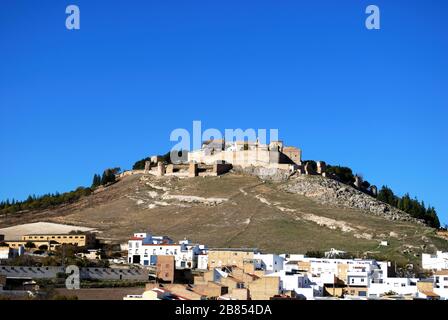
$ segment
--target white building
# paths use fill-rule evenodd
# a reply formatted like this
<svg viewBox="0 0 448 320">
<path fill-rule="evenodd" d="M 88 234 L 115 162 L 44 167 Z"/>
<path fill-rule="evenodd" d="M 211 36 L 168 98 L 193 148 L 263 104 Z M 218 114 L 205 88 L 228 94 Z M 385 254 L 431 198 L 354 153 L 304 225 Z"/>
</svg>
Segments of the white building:
<svg viewBox="0 0 448 320">
<path fill-rule="evenodd" d="M 278 272 L 283 269 L 283 265 L 285 260 L 285 258 L 279 255 L 275 254 L 269 254 L 255 253 L 254 255 L 255 267 L 256 269 L 260 269 L 266 271 L 266 275 L 267 274 Z"/>
<path fill-rule="evenodd" d="M 288 276 L 293 277 L 291 274 L 298 273 L 305 273 L 309 282 L 308 287 L 313 289 L 314 297 L 322 296 L 324 292 L 324 288 L 332 288 L 344 285 L 353 289 L 354 287 L 365 288 L 362 290 L 358 290 L 356 294 L 367 296 L 368 287 L 372 284 L 382 284 L 387 280 L 389 262 L 379 262 L 375 260 L 348 259 L 311 258 L 298 255 L 285 255 L 286 259 L 284 263 L 285 279 L 286 284 Z M 309 294 L 302 294 L 308 299 Z M 301 292 L 295 289 L 297 293 Z M 291 260 L 293 258 L 298 260 Z"/>
<path fill-rule="evenodd" d="M 4 247 L 0 247 L 0 260 L 2 260 L 11 259 L 24 254 L 25 250 L 23 246 L 19 246 L 17 249 L 11 248 L 10 248 L 7 246 L 2 246 Z"/>
<path fill-rule="evenodd" d="M 422 268 L 426 270 L 434 270 L 439 271 L 444 269 L 448 269 L 448 252 L 437 251 L 435 255 L 429 254 L 422 254 Z"/>
<path fill-rule="evenodd" d="M 381 283 L 370 283 L 368 289 L 368 297 L 380 297 L 390 293 L 395 295 L 408 296 L 416 297 L 418 291 L 417 286 L 417 282 L 420 280 L 416 278 L 387 278 Z"/>
<path fill-rule="evenodd" d="M 442 270 L 436 272 L 433 277 L 434 281 L 434 293 L 435 293 L 440 296 L 440 299 L 444 300 L 448 300 L 448 270 Z"/>
<path fill-rule="evenodd" d="M 202 270 L 207 270 L 208 268 L 208 254 L 202 253 L 198 255 L 197 269 Z"/>
<path fill-rule="evenodd" d="M 183 240 L 178 243 L 174 243 L 171 239 L 165 236 L 154 236 L 144 233 L 135 233 L 133 237 L 128 242 L 128 263 L 139 264 L 146 266 L 154 266 L 157 262 L 157 256 L 162 255 L 171 255 L 175 256 L 175 264 L 176 269 L 190 269 L 197 268 L 198 262 L 198 256 L 206 252 L 205 246 L 195 244 L 191 244 L 189 240 Z"/>
<path fill-rule="evenodd" d="M 307 273 L 299 272 L 290 272 L 283 270 L 265 275 L 268 277 L 280 277 L 280 287 L 283 292 L 290 291 L 294 291 L 297 296 L 306 298 L 308 300 L 312 300 L 316 296 L 322 296 L 323 294 L 322 290 L 323 290 L 322 286 L 313 281 L 308 275 Z"/>
<path fill-rule="evenodd" d="M 330 251 L 325 252 L 325 258 L 336 258 L 342 255 L 346 254 L 346 251 L 338 250 L 334 248 L 331 248 Z"/>
</svg>

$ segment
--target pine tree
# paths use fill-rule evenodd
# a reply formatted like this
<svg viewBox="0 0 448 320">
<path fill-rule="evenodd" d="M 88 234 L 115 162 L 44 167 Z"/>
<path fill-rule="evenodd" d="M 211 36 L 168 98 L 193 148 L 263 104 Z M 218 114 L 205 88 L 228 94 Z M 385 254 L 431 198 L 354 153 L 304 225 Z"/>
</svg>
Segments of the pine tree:
<svg viewBox="0 0 448 320">
<path fill-rule="evenodd" d="M 106 171 L 104 171 L 101 179 L 101 185 L 106 185 L 108 181 L 106 180 L 108 179 L 107 176 Z"/>
<path fill-rule="evenodd" d="M 95 174 L 93 178 L 92 184 L 91 188 L 92 187 L 93 189 L 96 188 L 101 185 L 101 176 L 99 174 Z"/>
<path fill-rule="evenodd" d="M 101 178 L 101 185 L 105 185 L 109 183 L 115 182 L 116 181 L 116 177 L 114 173 L 114 169 L 106 169 L 103 173 L 103 174 Z"/>
</svg>

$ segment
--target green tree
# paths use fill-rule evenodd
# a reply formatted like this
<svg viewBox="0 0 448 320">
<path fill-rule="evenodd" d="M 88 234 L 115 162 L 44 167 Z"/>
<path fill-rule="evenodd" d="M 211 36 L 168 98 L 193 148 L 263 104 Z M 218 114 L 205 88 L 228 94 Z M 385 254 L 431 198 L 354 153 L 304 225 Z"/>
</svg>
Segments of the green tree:
<svg viewBox="0 0 448 320">
<path fill-rule="evenodd" d="M 337 179 L 343 183 L 348 184 L 353 184 L 355 180 L 354 175 L 351 169 L 347 167 L 338 166 L 334 166 L 328 165 L 326 171 L 328 174 L 336 176 Z"/>
<path fill-rule="evenodd" d="M 311 251 L 307 251 L 305 255 L 307 257 L 318 258 L 322 258 L 326 255 L 323 252 L 319 251 L 309 250 Z"/>
<path fill-rule="evenodd" d="M 35 244 L 33 242 L 29 241 L 27 243 L 26 241 L 25 248 L 29 249 L 36 248 Z"/>
<path fill-rule="evenodd" d="M 396 207 L 398 202 L 397 200 L 398 200 L 395 196 L 393 192 L 390 188 L 386 186 L 382 186 L 381 190 L 378 193 L 377 199 L 388 204 Z"/>
<path fill-rule="evenodd" d="M 151 161 L 151 158 L 149 157 L 142 159 L 134 163 L 133 168 L 131 169 L 136 170 L 144 170 L 146 161 Z"/>
<path fill-rule="evenodd" d="M 99 174 L 95 174 L 93 178 L 92 184 L 91 188 L 92 187 L 93 189 L 99 187 L 101 184 L 101 176 Z"/>
<path fill-rule="evenodd" d="M 115 170 L 113 169 L 106 169 L 103 173 L 101 180 L 101 184 L 104 185 L 115 182 L 116 181 Z"/>
</svg>

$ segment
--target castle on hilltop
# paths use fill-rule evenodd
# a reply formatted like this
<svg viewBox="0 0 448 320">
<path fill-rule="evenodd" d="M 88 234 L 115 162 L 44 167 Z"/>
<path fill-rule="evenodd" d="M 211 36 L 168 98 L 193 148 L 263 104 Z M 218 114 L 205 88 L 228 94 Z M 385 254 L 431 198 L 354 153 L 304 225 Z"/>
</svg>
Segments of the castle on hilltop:
<svg viewBox="0 0 448 320">
<path fill-rule="evenodd" d="M 273 141 L 268 144 L 260 143 L 259 140 L 253 141 L 228 141 L 221 139 L 211 139 L 203 142 L 200 149 L 189 152 L 187 155 L 183 155 L 183 161 L 168 164 L 164 163 L 160 157 L 154 156 L 146 164 L 144 173 L 160 176 L 167 175 L 195 177 L 196 176 L 218 176 L 227 172 L 233 168 L 238 168 L 244 171 L 256 169 L 274 172 L 279 172 L 278 170 L 288 175 L 294 172 L 308 174 L 324 174 L 325 168 L 325 163 L 321 161 L 317 161 L 315 169 L 309 162 L 303 162 L 301 149 L 291 146 L 285 146 L 282 141 Z"/>
<path fill-rule="evenodd" d="M 268 144 L 263 144 L 258 141 L 234 141 L 228 142 L 221 139 L 219 140 L 209 140 L 204 142 L 201 149 L 193 151 L 188 153 L 188 162 L 210 165 L 216 163 L 225 163 L 244 168 L 251 166 L 259 167 L 276 168 L 286 170 L 295 170 L 302 166 L 302 159 L 301 150 L 295 147 L 285 147 L 282 141 L 274 141 Z"/>
<path fill-rule="evenodd" d="M 293 173 L 304 174 L 319 174 L 325 176 L 326 164 L 322 161 L 302 161 L 302 153 L 301 149 L 291 146 L 285 146 L 282 141 L 272 141 L 268 144 L 262 143 L 258 141 L 226 141 L 222 139 L 211 139 L 203 142 L 201 148 L 187 153 L 183 150 L 181 160 L 174 161 L 173 158 L 179 151 L 171 151 L 171 163 L 169 163 L 160 156 L 152 156 L 150 160 L 146 161 L 144 170 L 135 170 L 124 172 L 119 177 L 131 174 L 142 173 L 146 175 L 165 176 L 191 177 L 202 176 L 219 176 L 233 169 L 239 169 L 243 171 L 260 170 L 265 172 L 263 173 L 274 174 L 277 172 L 282 172 L 288 176 Z"/>
</svg>

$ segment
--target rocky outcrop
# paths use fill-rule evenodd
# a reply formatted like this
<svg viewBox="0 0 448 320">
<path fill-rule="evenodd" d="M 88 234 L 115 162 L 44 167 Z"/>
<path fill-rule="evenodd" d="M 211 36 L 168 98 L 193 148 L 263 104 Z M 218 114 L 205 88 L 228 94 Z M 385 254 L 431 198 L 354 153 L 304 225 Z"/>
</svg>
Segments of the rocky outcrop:
<svg viewBox="0 0 448 320">
<path fill-rule="evenodd" d="M 233 166 L 233 172 L 253 175 L 258 177 L 262 180 L 278 182 L 287 181 L 291 174 L 289 171 L 276 168 L 272 167 L 272 168 L 268 167 L 254 166 L 243 167 L 239 166 Z"/>
<path fill-rule="evenodd" d="M 390 220 L 411 221 L 422 224 L 422 221 L 413 218 L 408 214 L 376 199 L 352 187 L 331 179 L 318 176 L 312 176 L 300 175 L 292 178 L 284 185 L 278 188 L 290 193 L 296 193 L 305 196 L 323 204 L 362 210 L 363 212 L 385 217 Z"/>
</svg>

